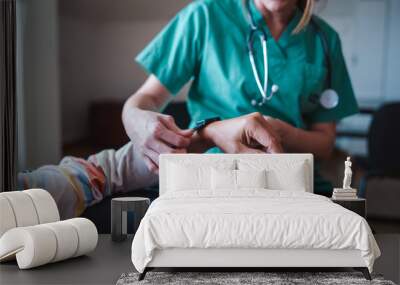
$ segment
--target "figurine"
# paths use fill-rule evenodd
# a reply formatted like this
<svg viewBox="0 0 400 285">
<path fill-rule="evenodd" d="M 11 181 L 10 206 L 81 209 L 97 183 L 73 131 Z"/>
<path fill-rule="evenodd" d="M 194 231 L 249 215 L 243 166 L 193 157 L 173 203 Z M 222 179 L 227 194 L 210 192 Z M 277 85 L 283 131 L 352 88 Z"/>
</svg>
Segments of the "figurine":
<svg viewBox="0 0 400 285">
<path fill-rule="evenodd" d="M 344 181 L 343 179 L 343 189 L 353 189 L 351 188 L 352 172 L 352 168 L 351 170 L 352 163 L 349 156 L 348 158 L 347 156 L 347 160 L 345 162 Z"/>
</svg>

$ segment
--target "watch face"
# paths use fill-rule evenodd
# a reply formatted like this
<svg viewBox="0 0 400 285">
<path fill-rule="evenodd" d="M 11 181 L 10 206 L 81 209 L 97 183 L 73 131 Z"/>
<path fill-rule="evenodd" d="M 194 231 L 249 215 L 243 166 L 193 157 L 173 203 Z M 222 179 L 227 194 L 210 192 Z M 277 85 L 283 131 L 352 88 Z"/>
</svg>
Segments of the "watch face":
<svg viewBox="0 0 400 285">
<path fill-rule="evenodd" d="M 326 89 L 321 95 L 319 100 L 321 105 L 322 106 L 326 109 L 332 109 L 336 107 L 338 105 L 339 101 L 339 97 L 336 91 L 332 89 Z"/>
</svg>

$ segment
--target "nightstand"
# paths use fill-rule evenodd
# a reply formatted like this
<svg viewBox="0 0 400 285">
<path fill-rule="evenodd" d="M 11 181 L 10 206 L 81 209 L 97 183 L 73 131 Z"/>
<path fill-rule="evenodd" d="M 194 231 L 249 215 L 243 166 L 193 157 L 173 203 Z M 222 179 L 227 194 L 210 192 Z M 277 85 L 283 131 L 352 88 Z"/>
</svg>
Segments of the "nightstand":
<svg viewBox="0 0 400 285">
<path fill-rule="evenodd" d="M 150 199 L 142 197 L 119 197 L 111 199 L 111 236 L 113 241 L 124 241 L 127 237 L 127 212 L 132 212 L 134 215 L 134 233 L 135 233 L 150 204 Z"/>
<path fill-rule="evenodd" d="M 331 198 L 332 201 L 344 207 L 345 208 L 350 210 L 356 213 L 365 218 L 366 218 L 366 199 L 362 198 L 350 199 L 333 199 Z"/>
</svg>

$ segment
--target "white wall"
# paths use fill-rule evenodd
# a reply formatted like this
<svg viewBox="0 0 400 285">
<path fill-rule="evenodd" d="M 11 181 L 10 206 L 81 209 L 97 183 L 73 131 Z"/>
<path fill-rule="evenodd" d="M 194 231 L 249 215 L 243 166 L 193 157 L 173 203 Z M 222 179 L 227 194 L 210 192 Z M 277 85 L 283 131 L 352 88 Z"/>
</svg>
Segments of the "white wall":
<svg viewBox="0 0 400 285">
<path fill-rule="evenodd" d="M 60 46 L 61 82 L 62 93 L 63 135 L 63 142 L 72 142 L 84 137 L 87 129 L 88 110 L 90 102 L 105 99 L 109 99 L 123 101 L 138 88 L 145 79 L 145 73 L 134 61 L 134 57 L 159 30 L 166 23 L 162 21 L 130 23 L 131 22 L 85 22 L 75 19 L 62 19 Z"/>
<path fill-rule="evenodd" d="M 60 20 L 60 53 L 62 104 L 62 119 L 63 141 L 67 143 L 77 141 L 86 136 L 89 103 L 98 100 L 107 99 L 123 101 L 136 90 L 144 81 L 147 74 L 135 63 L 134 58 L 176 13 L 190 1 L 186 0 L 171 0 L 167 1 L 151 0 L 121 0 L 117 1 L 105 0 L 97 0 L 95 4 L 90 0 L 61 0 L 59 12 Z"/>
<path fill-rule="evenodd" d="M 363 106 L 373 106 L 386 100 L 387 96 L 386 90 L 388 66 L 388 55 L 387 51 L 392 48 L 392 40 L 395 35 L 390 33 L 393 28 L 391 21 L 391 16 L 400 15 L 399 10 L 395 10 L 390 13 L 390 0 L 353 0 L 351 1 L 345 0 L 323 1 L 324 6 L 319 14 L 325 19 L 338 31 L 341 37 L 343 49 L 347 64 L 358 101 Z M 390 60 L 396 60 L 396 57 L 391 57 Z"/>
<path fill-rule="evenodd" d="M 400 34 L 400 0 L 390 0 L 388 6 L 388 36 L 387 40 L 388 44 L 386 52 L 386 69 L 385 78 L 386 76 L 385 85 L 385 99 L 388 101 L 399 101 L 400 99 Z"/>
<path fill-rule="evenodd" d="M 57 0 L 17 0 L 17 87 L 19 130 L 19 169 L 35 168 L 41 165 L 51 163 L 57 163 L 61 155 L 61 135 L 59 89 L 58 58 L 58 29 Z"/>
</svg>

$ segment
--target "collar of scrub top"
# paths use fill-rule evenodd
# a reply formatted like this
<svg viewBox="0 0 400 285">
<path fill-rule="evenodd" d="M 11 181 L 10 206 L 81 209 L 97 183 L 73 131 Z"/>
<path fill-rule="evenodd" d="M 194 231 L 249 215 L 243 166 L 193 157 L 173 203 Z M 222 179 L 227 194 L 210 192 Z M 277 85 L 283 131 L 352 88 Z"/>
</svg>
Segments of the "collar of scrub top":
<svg viewBox="0 0 400 285">
<path fill-rule="evenodd" d="M 276 41 L 273 38 L 271 33 L 265 21 L 264 17 L 255 5 L 254 0 L 245 0 L 244 2 L 247 6 L 251 14 L 252 18 L 254 22 L 254 25 L 262 29 L 266 33 L 267 37 L 273 39 L 277 43 L 278 43 L 280 47 L 284 47 L 291 41 L 296 40 L 298 35 L 292 35 L 292 32 L 300 20 L 302 16 L 302 11 L 296 7 L 295 14 L 288 24 L 284 31 L 281 35 L 278 41 Z M 247 16 L 245 16 L 247 21 Z"/>
</svg>

